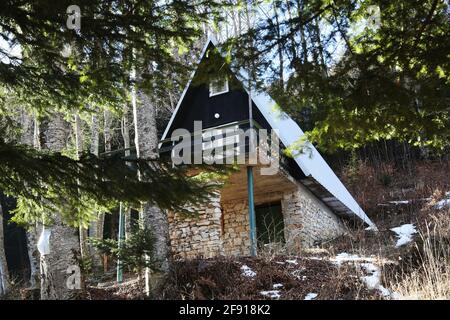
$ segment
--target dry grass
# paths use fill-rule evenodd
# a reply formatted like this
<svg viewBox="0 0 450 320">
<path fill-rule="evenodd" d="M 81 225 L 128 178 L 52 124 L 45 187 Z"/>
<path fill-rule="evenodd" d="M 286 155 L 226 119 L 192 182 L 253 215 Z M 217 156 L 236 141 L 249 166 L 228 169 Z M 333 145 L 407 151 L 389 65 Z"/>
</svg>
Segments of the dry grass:
<svg viewBox="0 0 450 320">
<path fill-rule="evenodd" d="M 426 223 L 419 233 L 419 238 L 414 247 L 413 252 L 415 259 L 409 262 L 413 265 L 402 265 L 401 269 L 390 283 L 390 287 L 406 299 L 435 300 L 450 300 L 450 240 L 449 233 L 450 223 L 449 211 L 446 216 L 431 223 Z"/>
</svg>

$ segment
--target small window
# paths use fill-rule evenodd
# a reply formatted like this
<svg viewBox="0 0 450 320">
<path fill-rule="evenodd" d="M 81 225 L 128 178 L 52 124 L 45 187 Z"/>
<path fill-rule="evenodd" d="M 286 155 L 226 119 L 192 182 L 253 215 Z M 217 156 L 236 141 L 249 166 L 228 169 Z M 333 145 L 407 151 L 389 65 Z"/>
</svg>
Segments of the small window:
<svg viewBox="0 0 450 320">
<path fill-rule="evenodd" d="M 224 78 L 219 78 L 221 79 L 217 79 L 211 80 L 210 84 L 209 89 L 210 94 L 209 95 L 210 97 L 229 92 L 228 79 Z"/>
</svg>

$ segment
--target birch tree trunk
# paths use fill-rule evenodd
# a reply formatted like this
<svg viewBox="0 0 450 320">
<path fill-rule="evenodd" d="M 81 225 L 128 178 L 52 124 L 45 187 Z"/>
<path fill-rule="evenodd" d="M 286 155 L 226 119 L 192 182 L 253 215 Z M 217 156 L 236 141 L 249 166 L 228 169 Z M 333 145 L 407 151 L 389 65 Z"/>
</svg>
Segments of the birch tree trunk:
<svg viewBox="0 0 450 320">
<path fill-rule="evenodd" d="M 55 213 L 53 225 L 44 227 L 50 231 L 49 242 L 49 253 L 45 254 L 41 254 L 41 299 L 55 299 L 62 300 L 71 298 L 74 289 L 81 289 L 81 283 L 71 282 L 72 278 L 71 271 L 75 272 L 74 276 L 80 279 L 79 268 L 76 256 L 80 249 L 79 239 L 77 229 L 64 225 L 59 214 Z M 45 143 L 44 148 L 50 150 L 59 152 L 65 147 L 68 135 L 69 127 L 61 114 L 56 114 L 51 117 L 45 132 Z"/>
<path fill-rule="evenodd" d="M 0 205 L 0 297 L 8 292 L 9 284 L 9 277 L 5 251 L 4 244 L 4 239 L 3 218 L 3 212 L 1 204 Z"/>
<path fill-rule="evenodd" d="M 143 203 L 140 213 L 140 223 L 151 230 L 155 239 L 155 247 L 154 258 L 157 262 L 157 269 L 160 271 L 150 274 L 150 270 L 146 270 L 146 290 L 148 295 L 150 291 L 158 290 L 162 280 L 169 270 L 169 231 L 167 215 L 159 208 L 148 203 Z M 156 123 L 156 110 L 149 96 L 139 90 L 133 100 L 133 113 L 135 129 L 135 142 L 137 157 L 143 159 L 154 159 L 158 157 L 157 147 L 158 141 Z M 152 283 L 150 286 L 150 279 Z"/>
</svg>

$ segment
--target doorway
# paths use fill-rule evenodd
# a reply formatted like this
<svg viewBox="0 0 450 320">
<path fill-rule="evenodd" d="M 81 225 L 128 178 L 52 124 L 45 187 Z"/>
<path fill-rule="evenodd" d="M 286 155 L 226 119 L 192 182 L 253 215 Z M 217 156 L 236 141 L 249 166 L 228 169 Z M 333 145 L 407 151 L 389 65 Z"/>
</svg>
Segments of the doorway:
<svg viewBox="0 0 450 320">
<path fill-rule="evenodd" d="M 270 243 L 285 243 L 284 232 L 284 223 L 280 201 L 275 203 L 261 205 L 255 207 L 256 224 L 257 242 L 259 247 L 263 246 Z"/>
</svg>

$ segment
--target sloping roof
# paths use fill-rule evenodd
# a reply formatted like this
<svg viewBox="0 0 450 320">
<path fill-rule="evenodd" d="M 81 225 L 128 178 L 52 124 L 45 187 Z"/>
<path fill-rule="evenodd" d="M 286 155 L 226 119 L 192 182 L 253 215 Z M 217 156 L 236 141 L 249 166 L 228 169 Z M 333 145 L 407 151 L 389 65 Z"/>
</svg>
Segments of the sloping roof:
<svg viewBox="0 0 450 320">
<path fill-rule="evenodd" d="M 301 182 L 323 201 L 330 208 L 339 215 L 351 217 L 355 216 L 374 229 L 377 228 L 354 199 L 349 192 L 313 145 L 307 141 L 304 147 L 307 152 L 301 153 L 294 158 L 295 162 L 306 177 Z M 252 89 L 250 93 L 253 101 L 271 127 L 278 130 L 280 140 L 286 148 L 298 141 L 304 134 L 301 128 L 285 113 L 278 108 L 276 102 L 266 93 Z M 164 132 L 161 140 L 165 139 L 179 109 L 194 76 L 195 71 L 191 77 Z M 209 38 L 204 47 L 199 62 L 202 60 L 210 43 L 216 46 L 215 39 Z M 242 79 L 248 79 L 247 74 L 242 68 L 239 72 Z M 249 95 L 248 85 L 246 86 L 247 81 L 242 81 L 244 88 Z"/>
</svg>

